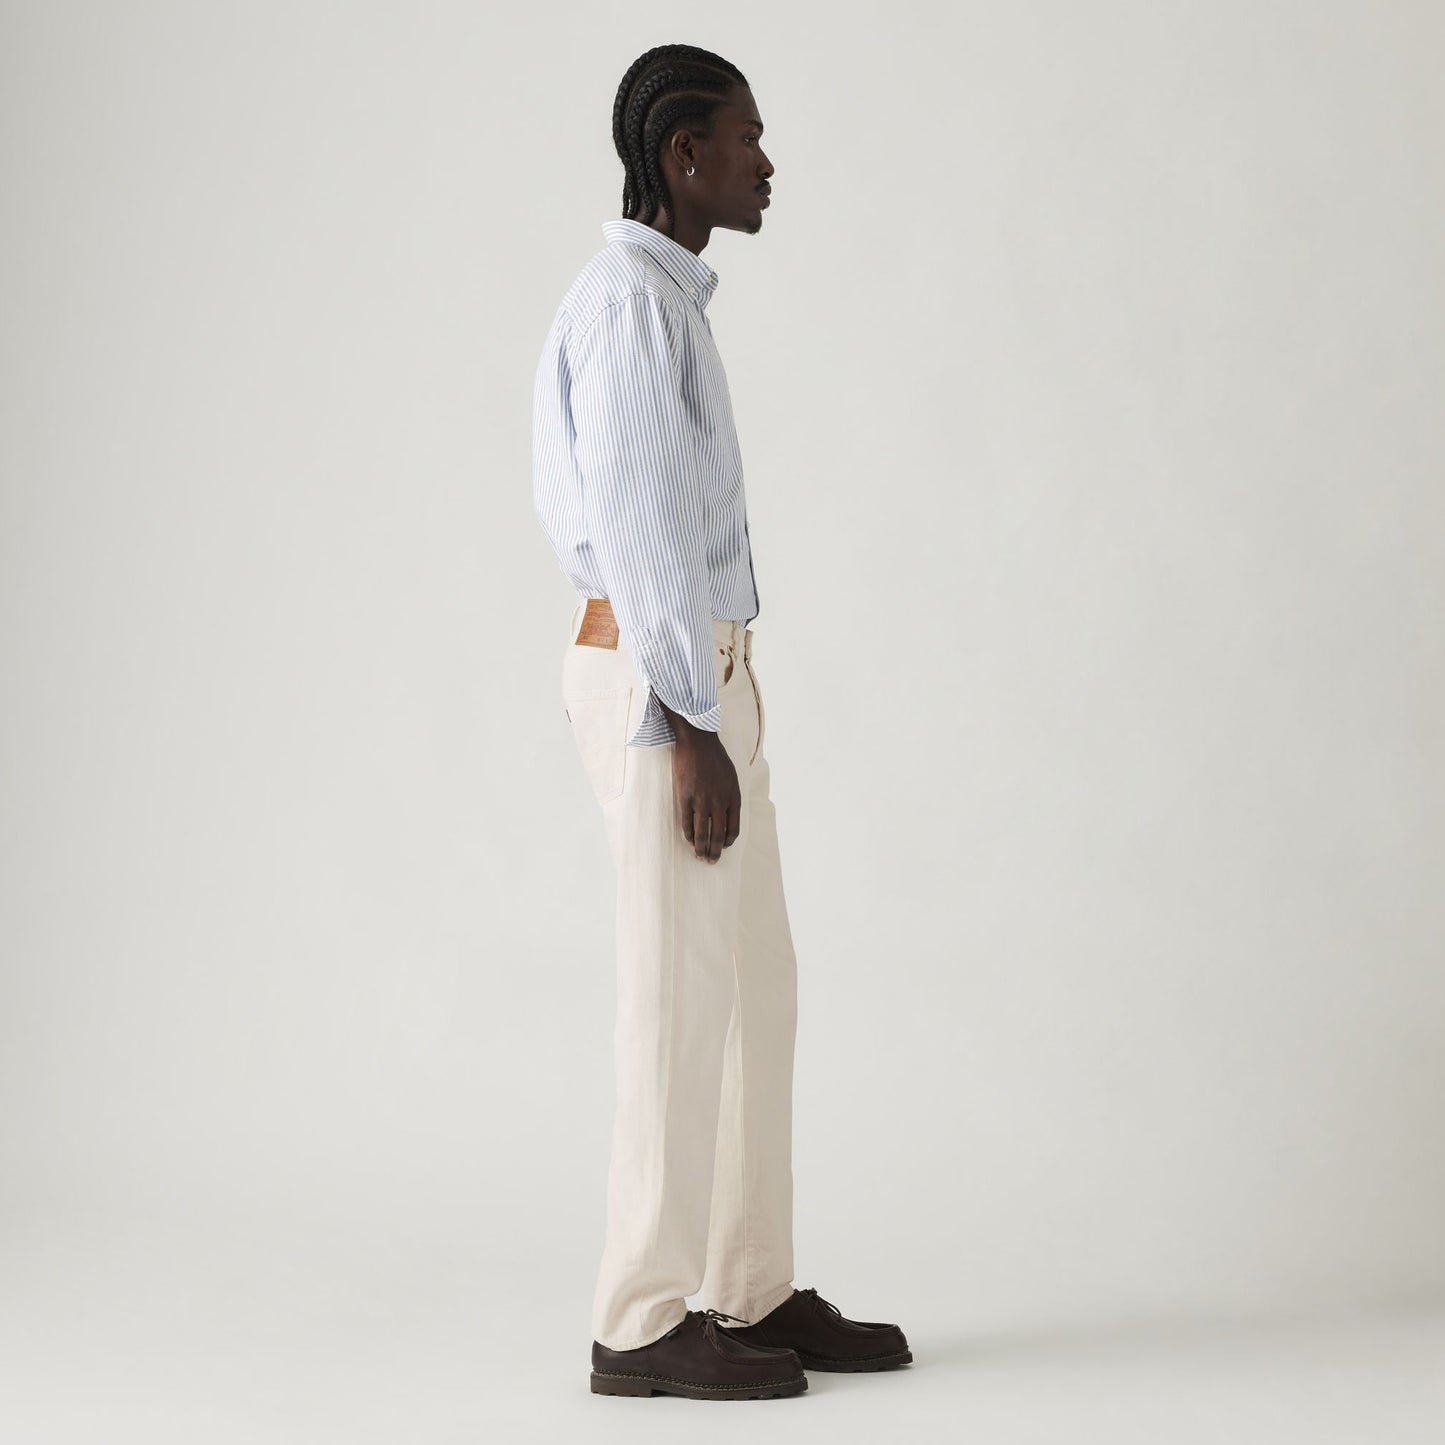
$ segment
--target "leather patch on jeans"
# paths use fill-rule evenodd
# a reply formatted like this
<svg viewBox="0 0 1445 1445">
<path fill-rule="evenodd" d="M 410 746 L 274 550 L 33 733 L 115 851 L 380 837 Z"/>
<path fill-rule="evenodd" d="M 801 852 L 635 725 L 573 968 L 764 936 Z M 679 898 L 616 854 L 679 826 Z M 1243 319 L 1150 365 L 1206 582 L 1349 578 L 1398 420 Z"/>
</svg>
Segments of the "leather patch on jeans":
<svg viewBox="0 0 1445 1445">
<path fill-rule="evenodd" d="M 614 649 L 618 648 L 619 628 L 609 600 L 605 598 L 588 598 L 582 620 L 577 635 L 574 640 L 574 644 Z"/>
</svg>

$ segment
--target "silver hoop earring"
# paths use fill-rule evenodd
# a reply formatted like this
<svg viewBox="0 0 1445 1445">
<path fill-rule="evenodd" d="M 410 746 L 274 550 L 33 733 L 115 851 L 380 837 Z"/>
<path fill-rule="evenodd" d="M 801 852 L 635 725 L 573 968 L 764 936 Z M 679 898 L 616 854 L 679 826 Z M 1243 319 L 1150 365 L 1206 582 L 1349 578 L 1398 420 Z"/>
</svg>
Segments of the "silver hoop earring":
<svg viewBox="0 0 1445 1445">
<path fill-rule="evenodd" d="M 690 177 L 694 174 L 695 167 L 691 167 L 686 171 L 686 175 Z"/>
</svg>

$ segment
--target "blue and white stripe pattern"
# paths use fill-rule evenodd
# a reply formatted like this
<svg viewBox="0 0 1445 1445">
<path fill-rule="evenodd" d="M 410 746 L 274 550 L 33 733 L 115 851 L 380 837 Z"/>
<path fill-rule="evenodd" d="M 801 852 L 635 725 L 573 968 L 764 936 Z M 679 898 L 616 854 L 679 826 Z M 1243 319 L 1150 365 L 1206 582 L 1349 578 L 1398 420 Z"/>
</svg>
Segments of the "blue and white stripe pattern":
<svg viewBox="0 0 1445 1445">
<path fill-rule="evenodd" d="M 582 597 L 609 597 L 625 642 L 648 692 L 644 715 L 628 744 L 651 747 L 673 741 L 673 727 L 659 701 L 700 728 L 716 731 L 721 724 L 711 618 L 750 622 L 759 611 L 747 530 L 742 466 L 724 371 L 705 312 L 719 278 L 702 258 L 649 225 L 619 217 L 602 223 L 606 245 L 585 265 L 563 298 L 545 341 L 536 375 L 533 403 L 533 506 L 567 576 Z"/>
</svg>

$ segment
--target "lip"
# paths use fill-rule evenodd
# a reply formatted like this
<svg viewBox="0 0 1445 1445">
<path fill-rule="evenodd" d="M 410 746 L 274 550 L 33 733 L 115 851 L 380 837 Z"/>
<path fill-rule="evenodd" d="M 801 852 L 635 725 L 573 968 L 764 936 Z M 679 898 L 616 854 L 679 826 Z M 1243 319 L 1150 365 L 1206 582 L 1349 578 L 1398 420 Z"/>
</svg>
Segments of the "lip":
<svg viewBox="0 0 1445 1445">
<path fill-rule="evenodd" d="M 770 204 L 770 191 L 759 191 L 761 202 L 760 200 L 761 205 L 766 206 Z"/>
</svg>

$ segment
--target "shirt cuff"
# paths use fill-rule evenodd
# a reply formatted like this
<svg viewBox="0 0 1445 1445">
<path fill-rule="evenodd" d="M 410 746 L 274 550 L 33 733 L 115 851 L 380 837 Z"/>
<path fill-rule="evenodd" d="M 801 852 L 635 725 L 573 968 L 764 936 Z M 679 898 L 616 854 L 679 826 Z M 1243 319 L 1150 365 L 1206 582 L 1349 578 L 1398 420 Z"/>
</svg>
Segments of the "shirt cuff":
<svg viewBox="0 0 1445 1445">
<path fill-rule="evenodd" d="M 646 705 L 639 726 L 628 740 L 628 745 L 653 746 L 675 741 L 675 731 L 671 719 L 664 710 L 656 690 L 649 684 Z M 689 723 L 702 730 L 718 732 L 721 725 L 721 702 L 703 712 L 692 715 L 675 709 Z"/>
</svg>

